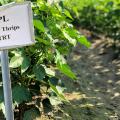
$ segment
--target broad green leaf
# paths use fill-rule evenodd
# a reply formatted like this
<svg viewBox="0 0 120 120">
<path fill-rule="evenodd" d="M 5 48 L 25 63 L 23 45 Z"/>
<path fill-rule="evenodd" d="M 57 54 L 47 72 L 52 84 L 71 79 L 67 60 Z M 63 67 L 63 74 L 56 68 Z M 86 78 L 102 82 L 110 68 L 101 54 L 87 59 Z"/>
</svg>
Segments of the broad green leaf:
<svg viewBox="0 0 120 120">
<path fill-rule="evenodd" d="M 73 38 L 77 38 L 78 37 L 78 33 L 76 29 L 72 28 L 68 27 L 70 28 L 66 28 L 65 30 L 67 33 L 67 35 L 68 33 L 70 37 L 71 36 Z"/>
<path fill-rule="evenodd" d="M 67 32 L 63 31 L 63 34 L 65 37 L 69 42 L 70 43 L 75 46 L 76 44 L 76 39 L 75 39 L 69 36 L 71 35 L 67 34 Z"/>
<path fill-rule="evenodd" d="M 78 42 L 84 45 L 89 48 L 91 45 L 91 44 L 84 36 L 80 36 L 77 40 L 78 40 Z"/>
<path fill-rule="evenodd" d="M 57 49 L 56 52 L 56 58 L 55 59 L 56 63 L 66 64 L 66 60 L 65 59 L 60 53 Z"/>
<path fill-rule="evenodd" d="M 21 49 L 19 50 L 15 50 L 10 52 L 12 53 L 16 56 L 21 56 L 22 54 L 22 50 Z"/>
<path fill-rule="evenodd" d="M 43 23 L 39 20 L 34 20 L 34 26 L 42 32 L 45 32 L 45 29 Z"/>
<path fill-rule="evenodd" d="M 37 41 L 46 45 L 51 45 L 50 42 L 50 41 L 42 39 L 42 38 L 36 36 L 36 38 L 35 36 L 36 40 L 39 40 Z"/>
<path fill-rule="evenodd" d="M 48 11 L 49 10 L 47 4 L 46 5 L 45 1 L 39 0 L 37 0 L 37 5 L 39 6 L 39 10 L 42 11 Z"/>
<path fill-rule="evenodd" d="M 32 109 L 25 111 L 24 115 L 23 120 L 36 120 L 39 116 L 40 118 L 40 111 L 36 108 L 32 108 Z"/>
<path fill-rule="evenodd" d="M 63 94 L 64 93 L 59 92 L 56 86 L 54 86 L 49 80 L 49 84 L 51 88 L 56 94 L 56 95 L 62 99 L 62 100 L 67 101 Z"/>
<path fill-rule="evenodd" d="M 59 70 L 67 76 L 73 79 L 77 79 L 76 78 L 75 74 L 71 71 L 70 67 L 66 64 L 62 64 L 58 63 L 57 66 Z"/>
<path fill-rule="evenodd" d="M 64 58 L 59 52 L 59 51 L 56 50 L 56 55 L 57 53 L 56 58 L 56 63 L 59 70 L 67 76 L 73 79 L 77 79 L 76 78 L 75 74 L 71 71 L 70 67 L 66 64 L 66 62 Z"/>
<path fill-rule="evenodd" d="M 21 56 L 15 56 L 11 58 L 10 63 L 10 67 L 12 68 L 16 68 L 22 65 L 23 59 L 23 57 Z"/>
<path fill-rule="evenodd" d="M 33 71 L 38 81 L 39 80 L 40 81 L 41 79 L 42 81 L 46 74 L 44 67 L 41 65 L 38 64 L 33 67 Z"/>
<path fill-rule="evenodd" d="M 30 58 L 26 56 L 25 57 L 24 55 L 23 60 L 21 67 L 21 73 L 23 73 L 27 70 L 30 65 Z"/>
<path fill-rule="evenodd" d="M 52 17 L 48 17 L 46 22 L 46 26 L 47 26 L 49 32 L 47 33 L 49 34 L 54 38 L 62 38 L 63 36 L 61 31 L 62 30 L 58 28 L 57 25 L 58 25 L 56 19 Z"/>
<path fill-rule="evenodd" d="M 68 10 L 64 10 L 64 14 L 68 17 L 73 20 L 73 19 L 69 11 Z"/>
<path fill-rule="evenodd" d="M 18 85 L 15 86 L 15 88 L 14 86 L 12 91 L 13 91 L 12 95 L 13 93 L 13 100 L 19 104 L 25 101 L 30 101 L 32 99 L 31 96 L 30 92 L 29 91 L 26 87 Z"/>
</svg>

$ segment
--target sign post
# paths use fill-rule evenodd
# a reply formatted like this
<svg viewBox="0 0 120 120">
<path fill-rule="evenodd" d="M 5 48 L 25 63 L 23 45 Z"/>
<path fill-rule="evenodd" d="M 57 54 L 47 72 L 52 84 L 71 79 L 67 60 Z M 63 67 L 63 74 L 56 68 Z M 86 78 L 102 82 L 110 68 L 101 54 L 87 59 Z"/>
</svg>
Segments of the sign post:
<svg viewBox="0 0 120 120">
<path fill-rule="evenodd" d="M 29 2 L 25 2 L 23 3 L 19 3 L 21 4 L 14 3 L 3 6 L 0 7 L 0 41 L 1 59 L 2 74 L 3 84 L 4 96 L 5 110 L 5 114 L 6 120 L 14 120 L 14 115 L 12 105 L 12 93 L 10 75 L 9 64 L 8 53 L 8 49 L 13 48 L 21 47 L 23 46 L 27 46 L 35 43 L 34 38 L 34 32 L 32 19 L 33 21 L 32 14 L 31 3 Z"/>
<path fill-rule="evenodd" d="M 5 114 L 6 120 L 14 120 L 14 117 L 12 105 L 12 97 L 11 84 L 10 75 L 8 57 L 8 50 L 3 50 L 1 53 L 1 57 L 2 71 L 3 85 L 4 95 L 5 109 Z"/>
</svg>

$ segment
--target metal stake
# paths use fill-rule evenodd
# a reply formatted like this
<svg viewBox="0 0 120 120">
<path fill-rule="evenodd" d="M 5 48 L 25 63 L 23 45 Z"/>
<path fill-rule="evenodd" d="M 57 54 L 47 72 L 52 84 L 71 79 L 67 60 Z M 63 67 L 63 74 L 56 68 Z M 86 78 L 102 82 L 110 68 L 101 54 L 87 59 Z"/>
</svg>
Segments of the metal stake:
<svg viewBox="0 0 120 120">
<path fill-rule="evenodd" d="M 12 95 L 11 84 L 10 75 L 9 64 L 8 55 L 8 51 L 7 50 L 3 50 L 2 52 L 1 50 L 1 61 L 2 71 L 3 85 L 4 95 L 5 109 L 5 114 L 6 120 L 14 120 L 14 115 L 12 105 Z"/>
</svg>

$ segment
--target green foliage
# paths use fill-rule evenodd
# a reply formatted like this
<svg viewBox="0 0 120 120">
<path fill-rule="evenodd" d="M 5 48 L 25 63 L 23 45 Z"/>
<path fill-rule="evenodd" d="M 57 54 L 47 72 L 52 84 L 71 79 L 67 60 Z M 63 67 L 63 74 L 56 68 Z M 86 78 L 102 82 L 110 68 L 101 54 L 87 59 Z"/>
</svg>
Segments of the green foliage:
<svg viewBox="0 0 120 120">
<path fill-rule="evenodd" d="M 39 20 L 34 20 L 34 26 L 39 30 L 42 32 L 45 32 L 45 29 L 43 23 Z"/>
<path fill-rule="evenodd" d="M 30 58 L 24 55 L 23 58 L 22 64 L 21 67 L 21 73 L 23 73 L 29 68 L 30 64 Z"/>
<path fill-rule="evenodd" d="M 58 67 L 60 71 L 61 71 L 66 75 L 73 79 L 77 79 L 76 78 L 75 74 L 71 71 L 70 67 L 66 64 L 58 64 Z"/>
<path fill-rule="evenodd" d="M 76 40 L 79 40 L 77 41 L 89 48 L 91 45 L 89 41 L 88 43 L 88 40 L 83 36 L 80 37 Z"/>
<path fill-rule="evenodd" d="M 23 59 L 23 57 L 21 56 L 16 56 L 12 57 L 12 58 L 10 62 L 10 67 L 15 68 L 16 68 L 22 65 Z"/>
<path fill-rule="evenodd" d="M 13 90 L 13 99 L 15 102 L 15 103 L 19 104 L 26 101 L 31 101 L 32 97 L 31 99 L 31 95 L 28 89 L 22 85 L 15 85 L 17 86 L 13 87 L 12 92 Z"/>
<path fill-rule="evenodd" d="M 120 5 L 120 1 L 118 0 L 79 0 L 72 0 L 70 3 L 69 0 L 66 0 L 64 3 L 66 7 L 66 8 L 70 10 L 72 15 L 73 15 L 73 18 L 77 18 L 74 23 L 78 24 L 82 27 L 83 27 L 87 28 L 96 32 L 98 32 L 110 37 L 114 38 L 115 40 L 119 40 L 120 38 Z"/>
<path fill-rule="evenodd" d="M 33 108 L 29 110 L 24 113 L 24 115 L 23 120 L 35 120 L 38 116 L 39 118 L 40 113 L 38 109 L 37 108 Z"/>
<path fill-rule="evenodd" d="M 33 71 L 35 75 L 37 80 L 43 80 L 44 76 L 45 78 L 46 73 L 44 67 L 38 64 L 39 65 L 35 65 L 33 68 Z"/>
<path fill-rule="evenodd" d="M 62 100 L 67 101 L 64 96 L 62 92 L 57 88 L 59 87 L 57 87 L 52 84 L 51 83 L 50 81 L 49 83 L 52 90 L 53 91 L 54 91 L 57 96 Z"/>
<path fill-rule="evenodd" d="M 32 2 L 32 6 L 34 15 L 34 21 L 33 21 L 35 29 L 35 36 L 36 44 L 32 46 L 16 49 L 11 51 L 10 54 L 10 63 L 11 73 L 13 92 L 13 99 L 15 103 L 19 106 L 21 104 L 34 101 L 33 97 L 41 95 L 43 93 L 47 94 L 53 92 L 54 94 L 52 98 L 52 99 L 56 97 L 56 96 L 61 100 L 66 101 L 65 96 L 64 98 L 63 92 L 64 88 L 60 87 L 59 80 L 56 76 L 52 75 L 48 70 L 48 69 L 55 72 L 56 68 L 57 69 L 59 70 L 67 76 L 73 79 L 77 79 L 76 75 L 72 72 L 71 68 L 68 65 L 65 59 L 65 56 L 67 56 L 71 50 L 72 47 L 76 45 L 77 41 L 89 48 L 90 44 L 78 31 L 77 31 L 71 23 L 74 20 L 70 13 L 67 9 L 60 5 L 61 1 L 51 4 L 48 3 L 43 0 L 34 0 L 34 2 Z M 33 120 L 34 116 L 38 115 L 36 111 L 36 109 L 31 109 L 27 111 L 26 111 L 24 115 L 24 120 Z M 47 88 L 47 92 L 42 90 L 42 93 L 41 91 L 41 87 L 44 86 Z"/>
</svg>

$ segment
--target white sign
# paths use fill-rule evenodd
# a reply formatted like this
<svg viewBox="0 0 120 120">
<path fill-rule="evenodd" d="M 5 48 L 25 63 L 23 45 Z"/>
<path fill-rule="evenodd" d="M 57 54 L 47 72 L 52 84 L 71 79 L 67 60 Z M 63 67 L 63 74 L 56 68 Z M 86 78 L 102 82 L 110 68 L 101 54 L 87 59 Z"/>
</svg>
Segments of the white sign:
<svg viewBox="0 0 120 120">
<path fill-rule="evenodd" d="M 25 46 L 35 43 L 34 38 L 34 33 L 33 24 L 32 19 L 33 21 L 32 14 L 31 3 L 29 2 L 23 2 L 25 3 L 18 4 L 14 3 L 0 7 L 0 50 L 5 49 L 14 48 L 18 47 Z"/>
</svg>

